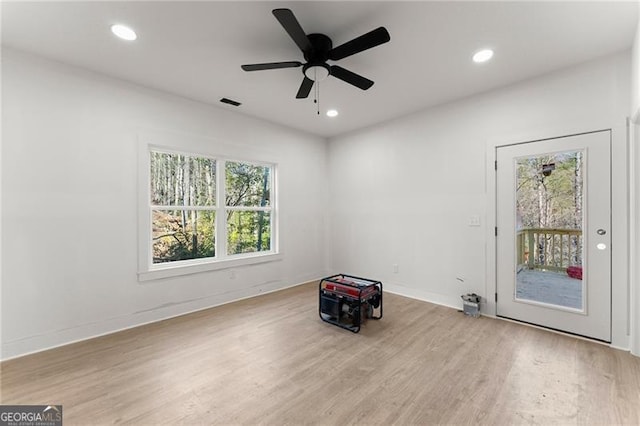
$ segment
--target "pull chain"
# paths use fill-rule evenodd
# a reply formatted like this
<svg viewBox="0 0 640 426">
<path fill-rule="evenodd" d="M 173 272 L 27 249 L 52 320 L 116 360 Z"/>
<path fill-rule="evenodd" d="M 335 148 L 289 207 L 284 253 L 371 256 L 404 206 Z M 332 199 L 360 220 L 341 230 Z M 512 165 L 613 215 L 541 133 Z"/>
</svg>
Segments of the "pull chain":
<svg viewBox="0 0 640 426">
<path fill-rule="evenodd" d="M 319 94 L 320 93 L 319 86 L 320 83 L 317 78 L 317 70 L 318 69 L 314 68 L 314 83 L 315 81 L 314 88 L 314 103 L 316 104 L 317 108 L 317 115 L 320 115 L 320 111 Z"/>
<path fill-rule="evenodd" d="M 319 87 L 320 83 L 318 80 L 316 83 L 316 101 L 317 111 L 317 115 L 320 115 L 320 89 Z"/>
</svg>

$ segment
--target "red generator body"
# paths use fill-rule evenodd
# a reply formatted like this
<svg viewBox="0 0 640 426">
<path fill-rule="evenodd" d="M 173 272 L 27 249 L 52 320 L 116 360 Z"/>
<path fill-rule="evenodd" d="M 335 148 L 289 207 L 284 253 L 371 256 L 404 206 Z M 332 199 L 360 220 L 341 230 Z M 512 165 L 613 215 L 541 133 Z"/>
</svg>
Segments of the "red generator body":
<svg viewBox="0 0 640 426">
<path fill-rule="evenodd" d="M 572 278 L 582 280 L 583 271 L 582 266 L 569 266 L 566 271 L 568 276 Z"/>
</svg>

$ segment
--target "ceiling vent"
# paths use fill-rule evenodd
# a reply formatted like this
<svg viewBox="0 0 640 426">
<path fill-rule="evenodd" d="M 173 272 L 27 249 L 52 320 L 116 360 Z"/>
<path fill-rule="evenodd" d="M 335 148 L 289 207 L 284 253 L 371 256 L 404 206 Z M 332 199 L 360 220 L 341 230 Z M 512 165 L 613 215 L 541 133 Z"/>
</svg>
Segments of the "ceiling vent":
<svg viewBox="0 0 640 426">
<path fill-rule="evenodd" d="M 241 105 L 241 103 L 227 98 L 226 97 L 220 99 L 220 102 L 231 105 L 236 106 L 236 107 Z"/>
</svg>

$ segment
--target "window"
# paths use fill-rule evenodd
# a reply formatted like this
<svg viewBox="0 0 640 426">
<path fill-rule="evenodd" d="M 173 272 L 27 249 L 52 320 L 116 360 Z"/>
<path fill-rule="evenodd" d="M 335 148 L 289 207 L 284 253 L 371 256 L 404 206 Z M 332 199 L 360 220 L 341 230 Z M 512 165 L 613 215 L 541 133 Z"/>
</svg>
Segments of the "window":
<svg viewBox="0 0 640 426">
<path fill-rule="evenodd" d="M 269 251 L 271 246 L 271 203 L 270 199 L 271 189 L 271 172 L 270 167 L 237 162 L 225 162 L 225 213 L 227 237 L 227 255 L 231 255 L 252 252 Z"/>
<path fill-rule="evenodd" d="M 274 165 L 236 161 L 178 152 L 151 147 L 147 150 L 149 161 L 146 173 L 149 185 L 147 217 L 140 223 L 147 226 L 148 232 L 144 233 L 147 246 L 141 252 L 148 262 L 142 272 L 205 264 L 218 264 L 239 259 L 260 257 L 275 254 L 274 243 Z"/>
<path fill-rule="evenodd" d="M 152 151 L 150 157 L 151 208 L 152 218 L 152 264 L 202 258 L 215 258 L 216 225 L 216 161 L 210 158 L 196 157 L 181 154 Z"/>
</svg>

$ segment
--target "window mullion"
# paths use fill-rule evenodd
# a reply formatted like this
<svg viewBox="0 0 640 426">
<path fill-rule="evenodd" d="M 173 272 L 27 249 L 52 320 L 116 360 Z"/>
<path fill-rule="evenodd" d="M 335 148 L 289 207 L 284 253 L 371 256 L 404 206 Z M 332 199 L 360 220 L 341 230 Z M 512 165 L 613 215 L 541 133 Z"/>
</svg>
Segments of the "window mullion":
<svg viewBox="0 0 640 426">
<path fill-rule="evenodd" d="M 261 207 L 257 206 L 227 206 L 224 208 L 228 211 L 261 211 L 268 212 L 272 210 L 272 207 L 270 206 Z"/>
<path fill-rule="evenodd" d="M 151 210 L 168 210 L 173 211 L 171 210 L 200 211 L 214 211 L 217 209 L 213 206 L 185 206 L 181 205 L 173 206 L 166 206 L 150 205 Z"/>
<path fill-rule="evenodd" d="M 217 196 L 216 205 L 218 209 L 216 215 L 216 256 L 220 259 L 227 258 L 227 235 L 226 212 L 226 164 L 225 160 L 217 160 L 216 172 L 217 178 L 217 191 L 216 189 Z"/>
</svg>

